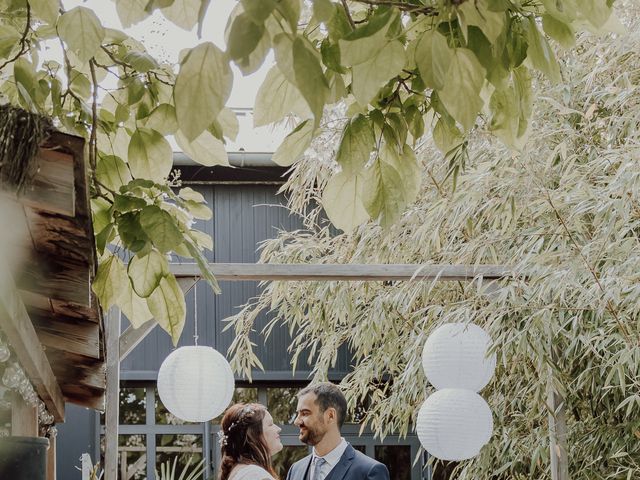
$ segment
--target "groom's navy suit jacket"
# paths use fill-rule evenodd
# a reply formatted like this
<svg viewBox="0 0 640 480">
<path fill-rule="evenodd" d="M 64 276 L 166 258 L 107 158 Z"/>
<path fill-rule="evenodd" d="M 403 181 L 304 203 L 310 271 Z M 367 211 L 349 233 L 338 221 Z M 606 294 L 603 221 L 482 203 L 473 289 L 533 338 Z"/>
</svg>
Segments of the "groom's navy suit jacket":
<svg viewBox="0 0 640 480">
<path fill-rule="evenodd" d="M 349 443 L 340 460 L 324 479 L 327 480 L 389 480 L 389 473 L 385 465 L 369 457 L 354 449 Z M 312 455 L 308 455 L 291 466 L 287 476 L 287 480 L 308 480 Z"/>
</svg>

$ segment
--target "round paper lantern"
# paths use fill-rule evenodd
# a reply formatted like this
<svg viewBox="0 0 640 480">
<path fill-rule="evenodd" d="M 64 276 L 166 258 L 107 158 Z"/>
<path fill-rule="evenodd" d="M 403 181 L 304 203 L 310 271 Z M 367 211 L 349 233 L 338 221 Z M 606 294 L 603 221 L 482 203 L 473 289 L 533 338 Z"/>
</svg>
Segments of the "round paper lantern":
<svg viewBox="0 0 640 480">
<path fill-rule="evenodd" d="M 211 347 L 203 346 L 185 346 L 177 349 L 167 356 L 159 369 L 157 386 L 160 398 L 167 410 L 180 419 L 192 422 L 204 422 L 216 417 L 222 413 L 231 401 L 234 391 L 234 377 L 230 365 L 222 355 Z"/>
<path fill-rule="evenodd" d="M 448 461 L 459 461 L 468 459 L 477 455 L 482 447 L 489 441 L 493 430 L 493 422 L 491 410 L 483 398 L 471 390 L 447 388 L 437 391 L 428 397 L 419 410 L 416 426 L 417 435 L 421 443 L 428 453 L 437 458 Z"/>
<path fill-rule="evenodd" d="M 472 390 L 478 392 L 487 385 L 494 373 L 496 362 L 496 354 L 486 355 L 491 343 L 491 337 L 480 327 L 471 323 L 449 323 L 438 327 L 428 338 L 424 346 L 422 357 L 423 368 L 429 381 L 436 389 L 451 388 L 459 388 Z"/>
</svg>

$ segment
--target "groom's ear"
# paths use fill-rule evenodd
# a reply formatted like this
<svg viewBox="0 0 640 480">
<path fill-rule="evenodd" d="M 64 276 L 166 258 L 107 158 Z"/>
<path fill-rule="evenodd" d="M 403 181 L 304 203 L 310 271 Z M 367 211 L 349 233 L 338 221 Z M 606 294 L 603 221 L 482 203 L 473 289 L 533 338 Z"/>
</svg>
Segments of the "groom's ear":
<svg viewBox="0 0 640 480">
<path fill-rule="evenodd" d="M 337 421 L 337 412 L 335 408 L 331 407 L 330 406 L 327 410 L 328 417 L 332 422 Z"/>
</svg>

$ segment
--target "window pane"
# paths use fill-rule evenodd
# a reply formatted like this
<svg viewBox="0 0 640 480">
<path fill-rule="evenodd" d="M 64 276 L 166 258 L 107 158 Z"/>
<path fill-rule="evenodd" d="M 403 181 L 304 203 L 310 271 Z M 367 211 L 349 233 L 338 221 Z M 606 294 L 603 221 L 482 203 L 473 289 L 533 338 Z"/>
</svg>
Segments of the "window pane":
<svg viewBox="0 0 640 480">
<path fill-rule="evenodd" d="M 238 387 L 240 388 L 235 388 L 233 397 L 230 405 L 237 403 L 258 403 L 258 388 Z M 211 420 L 211 423 L 215 425 L 219 425 L 223 416 L 223 413 L 217 417 Z"/>
<path fill-rule="evenodd" d="M 411 467 L 412 463 L 410 446 L 375 446 L 375 458 L 386 465 L 389 470 L 390 478 L 397 480 L 411 480 Z"/>
<path fill-rule="evenodd" d="M 187 468 L 189 473 L 194 470 L 203 458 L 202 449 L 202 436 L 189 434 L 166 434 L 162 435 L 156 435 L 156 467 L 160 473 L 162 463 L 170 462 L 172 469 L 174 461 L 177 462 L 176 467 L 176 478 L 180 478 L 181 473 Z M 188 477 L 187 473 L 184 477 Z"/>
<path fill-rule="evenodd" d="M 309 454 L 309 449 L 305 446 L 284 446 L 282 451 L 273 457 L 274 468 L 279 477 L 283 479 L 286 478 L 288 471 L 292 464 Z"/>
<path fill-rule="evenodd" d="M 297 405 L 297 399 L 296 395 L 299 390 L 298 388 L 267 388 L 267 407 L 273 418 L 275 424 L 291 424 L 295 418 Z"/>
<path fill-rule="evenodd" d="M 146 389 L 142 387 L 138 388 L 128 388 L 124 387 L 120 389 L 119 396 L 120 405 L 119 406 L 119 420 L 120 424 L 145 424 L 146 420 Z"/>
<path fill-rule="evenodd" d="M 118 463 L 119 479 L 140 480 L 146 479 L 146 468 L 147 460 L 145 440 L 145 435 L 118 435 Z"/>
</svg>

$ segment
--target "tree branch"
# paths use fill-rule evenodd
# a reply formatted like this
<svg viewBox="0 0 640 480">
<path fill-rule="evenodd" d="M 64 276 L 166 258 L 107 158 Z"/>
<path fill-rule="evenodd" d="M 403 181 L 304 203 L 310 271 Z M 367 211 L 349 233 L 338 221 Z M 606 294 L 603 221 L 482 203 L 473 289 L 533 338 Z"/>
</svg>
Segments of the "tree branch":
<svg viewBox="0 0 640 480">
<path fill-rule="evenodd" d="M 20 42 L 21 47 L 19 52 L 12 58 L 4 62 L 0 67 L 0 71 L 6 66 L 10 63 L 14 62 L 28 51 L 28 47 L 27 36 L 29 32 L 30 28 L 31 14 L 30 6 L 29 2 L 26 2 L 26 12 L 27 12 L 25 29 L 21 37 Z"/>
<path fill-rule="evenodd" d="M 352 1 L 372 6 L 387 6 L 394 7 L 402 11 L 409 13 L 423 14 L 429 16 L 436 16 L 440 13 L 433 7 L 427 6 L 415 5 L 399 1 L 387 0 L 352 0 Z M 458 2 L 462 4 L 462 1 Z"/>
<path fill-rule="evenodd" d="M 346 0 L 341 0 L 346 15 L 350 25 L 351 25 L 352 30 L 355 30 L 356 27 L 353 19 L 350 13 Z"/>
</svg>

